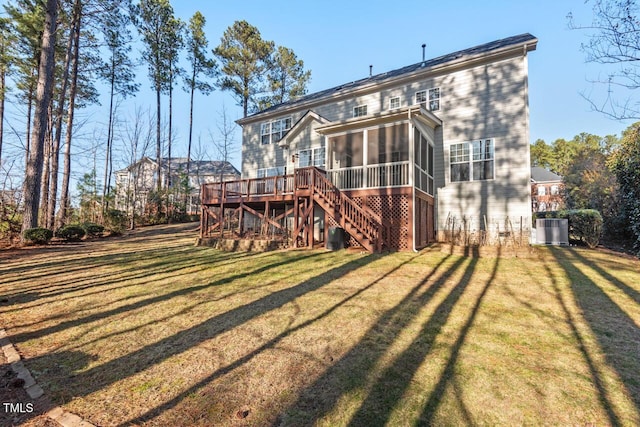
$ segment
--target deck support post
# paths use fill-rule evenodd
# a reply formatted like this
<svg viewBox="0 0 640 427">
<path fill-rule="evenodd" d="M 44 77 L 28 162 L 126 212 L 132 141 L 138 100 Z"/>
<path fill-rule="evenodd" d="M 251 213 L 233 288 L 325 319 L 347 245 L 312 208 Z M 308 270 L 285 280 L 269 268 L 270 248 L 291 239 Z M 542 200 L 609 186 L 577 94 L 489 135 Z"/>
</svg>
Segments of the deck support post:
<svg viewBox="0 0 640 427">
<path fill-rule="evenodd" d="M 293 247 L 296 248 L 298 247 L 298 237 L 296 232 L 295 234 L 295 230 L 298 230 L 299 224 L 300 215 L 299 208 L 299 200 L 297 194 L 294 197 L 294 221 L 293 228 L 294 232 L 292 236 L 293 243 Z"/>
</svg>

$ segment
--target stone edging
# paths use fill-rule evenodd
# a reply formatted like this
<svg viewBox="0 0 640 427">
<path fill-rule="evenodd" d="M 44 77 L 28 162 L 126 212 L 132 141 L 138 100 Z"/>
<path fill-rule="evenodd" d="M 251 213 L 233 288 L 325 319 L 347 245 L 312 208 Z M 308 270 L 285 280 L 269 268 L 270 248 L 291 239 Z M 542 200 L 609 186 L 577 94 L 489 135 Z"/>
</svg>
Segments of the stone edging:
<svg viewBox="0 0 640 427">
<path fill-rule="evenodd" d="M 5 330 L 0 327 L 0 345 L 7 361 L 10 365 L 12 370 L 16 373 L 18 378 L 24 380 L 24 389 L 31 398 L 35 400 L 44 397 L 44 391 L 36 382 L 29 371 L 24 365 L 19 354 L 13 344 L 10 342 Z M 55 406 L 46 413 L 49 418 L 55 421 L 64 427 L 96 427 L 96 426 L 84 420 L 79 416 L 66 411 L 59 406 Z"/>
</svg>

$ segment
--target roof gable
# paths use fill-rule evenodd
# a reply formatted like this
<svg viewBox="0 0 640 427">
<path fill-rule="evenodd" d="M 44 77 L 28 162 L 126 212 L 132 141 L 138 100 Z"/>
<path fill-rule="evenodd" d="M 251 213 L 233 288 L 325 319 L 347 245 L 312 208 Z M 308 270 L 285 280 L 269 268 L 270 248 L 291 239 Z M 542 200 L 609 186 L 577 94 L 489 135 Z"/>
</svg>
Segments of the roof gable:
<svg viewBox="0 0 640 427">
<path fill-rule="evenodd" d="M 540 183 L 545 182 L 560 182 L 563 180 L 562 176 L 556 174 L 543 168 L 539 167 L 531 167 L 531 178 L 532 182 Z"/>
</svg>

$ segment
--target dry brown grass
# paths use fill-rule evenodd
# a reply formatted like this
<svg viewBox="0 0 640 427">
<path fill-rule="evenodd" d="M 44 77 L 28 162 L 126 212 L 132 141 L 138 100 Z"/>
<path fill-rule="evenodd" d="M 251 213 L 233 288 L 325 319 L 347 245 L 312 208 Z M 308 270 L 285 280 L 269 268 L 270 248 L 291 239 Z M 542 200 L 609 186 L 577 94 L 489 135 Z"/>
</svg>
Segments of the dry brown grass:
<svg viewBox="0 0 640 427">
<path fill-rule="evenodd" d="M 57 248 L 0 253 L 0 320 L 36 378 L 53 401 L 99 425 L 360 425 L 469 424 L 640 425 L 640 262 L 598 251 L 540 248 L 537 259 L 467 258 L 434 250 L 384 255 L 300 250 L 259 254 L 225 253 L 192 245 L 195 237 L 182 226 L 168 226 L 144 230 L 127 238 Z"/>
</svg>

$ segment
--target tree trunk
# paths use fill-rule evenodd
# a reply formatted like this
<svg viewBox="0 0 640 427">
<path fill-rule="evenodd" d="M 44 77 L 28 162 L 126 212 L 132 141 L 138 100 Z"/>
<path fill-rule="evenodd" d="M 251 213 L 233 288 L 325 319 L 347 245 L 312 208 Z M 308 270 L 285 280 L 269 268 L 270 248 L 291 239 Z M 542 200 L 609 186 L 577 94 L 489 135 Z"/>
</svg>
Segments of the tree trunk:
<svg viewBox="0 0 640 427">
<path fill-rule="evenodd" d="M 47 228 L 53 228 L 55 224 L 55 219 L 57 199 L 58 184 L 59 157 L 62 129 L 65 100 L 68 87 L 71 58 L 74 36 L 73 31 L 70 30 L 67 44 L 63 69 L 62 83 L 55 115 L 56 122 L 55 125 L 55 137 L 53 143 L 51 166 L 51 185 L 48 208 Z M 76 21 L 72 21 L 70 28 L 73 29 Z"/>
<path fill-rule="evenodd" d="M 3 134 L 4 111 L 5 101 L 5 97 L 6 87 L 5 83 L 6 73 L 5 67 L 3 66 L 0 72 L 0 168 L 2 164 L 2 156 Z M 4 39 L 2 42 L 2 52 L 0 52 L 0 55 L 4 56 Z"/>
<path fill-rule="evenodd" d="M 110 177 L 110 166 L 112 151 L 112 133 L 113 111 L 113 102 L 115 94 L 115 60 L 112 55 L 110 83 L 110 94 L 109 111 L 108 128 L 107 143 L 106 148 L 104 177 L 101 201 L 101 205 L 102 218 L 104 218 L 107 211 L 107 206 L 106 197 L 109 190 L 108 185 L 109 187 L 108 177 Z"/>
<path fill-rule="evenodd" d="M 57 6 L 57 0 L 47 0 L 41 52 L 36 97 L 36 108 L 29 160 L 27 166 L 24 189 L 25 189 L 24 200 L 25 204 L 24 209 L 22 229 L 35 228 L 37 224 L 40 194 L 40 184 L 42 173 L 43 149 L 46 133 L 48 108 L 50 103 L 54 73 L 54 62 L 56 31 L 56 24 L 58 12 Z"/>
<path fill-rule="evenodd" d="M 51 131 L 51 126 L 52 108 L 50 104 L 48 115 L 49 119 L 45 138 L 43 154 L 44 162 L 43 167 L 41 187 L 40 214 L 39 224 L 46 228 L 47 226 L 48 210 L 47 212 L 49 195 L 50 175 L 50 170 L 52 146 Z"/>
<path fill-rule="evenodd" d="M 156 150 L 157 174 L 157 188 L 158 194 L 162 187 L 161 182 L 161 178 L 162 174 L 161 169 L 162 165 L 161 150 L 161 96 L 160 89 L 159 86 L 156 90 L 157 111 L 156 116 Z"/>
<path fill-rule="evenodd" d="M 65 141 L 65 149 L 63 179 L 61 191 L 61 207 L 58 213 L 57 220 L 57 227 L 61 227 L 65 223 L 70 203 L 69 187 L 71 163 L 71 145 L 75 104 L 75 100 L 77 89 L 80 33 L 82 10 L 81 0 L 76 0 L 74 7 L 74 20 L 76 24 L 72 29 L 73 33 L 74 41 L 73 55 L 72 59 L 73 63 L 72 68 L 71 82 L 69 94 L 69 100 Z"/>
<path fill-rule="evenodd" d="M 190 170 L 191 152 L 192 142 L 193 120 L 194 95 L 195 89 L 196 68 L 194 66 L 192 77 L 190 91 L 190 105 L 189 128 L 188 146 L 186 172 L 188 178 Z"/>
</svg>

